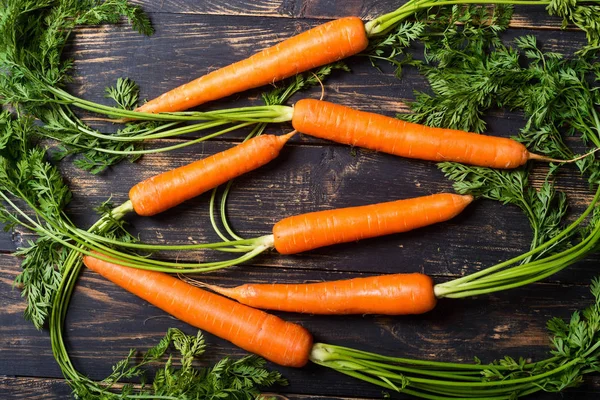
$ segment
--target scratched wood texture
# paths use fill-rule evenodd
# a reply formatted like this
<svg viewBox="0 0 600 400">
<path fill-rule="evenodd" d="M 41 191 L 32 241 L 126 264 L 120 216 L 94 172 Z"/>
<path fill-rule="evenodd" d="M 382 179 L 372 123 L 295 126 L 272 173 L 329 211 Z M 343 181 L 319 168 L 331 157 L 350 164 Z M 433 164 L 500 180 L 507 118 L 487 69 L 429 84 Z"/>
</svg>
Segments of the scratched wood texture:
<svg viewBox="0 0 600 400">
<path fill-rule="evenodd" d="M 403 1 L 360 0 L 342 1 L 311 0 L 205 1 L 135 1 L 149 12 L 157 30 L 152 38 L 141 37 L 124 25 L 79 29 L 68 49 L 75 62 L 75 78 L 68 90 L 87 99 L 103 101 L 103 89 L 121 76 L 129 76 L 140 84 L 143 98 L 150 98 L 207 71 L 232 62 L 327 19 L 353 14 L 368 19 L 393 9 Z M 545 323 L 551 316 L 567 317 L 590 302 L 587 284 L 595 276 L 600 257 L 595 255 L 542 282 L 508 292 L 466 300 L 445 300 L 430 314 L 408 317 L 359 316 L 338 317 L 277 314 L 310 329 L 316 340 L 399 356 L 468 362 L 477 356 L 486 362 L 505 355 L 541 359 L 548 349 Z M 479 200 L 454 220 L 418 231 L 322 249 L 295 256 L 263 255 L 247 265 L 201 277 L 208 282 L 231 285 L 247 282 L 298 282 L 328 280 L 382 273 L 422 271 L 442 282 L 483 268 L 526 251 L 531 235 L 525 217 L 517 208 Z M 247 238 L 267 233 L 279 218 L 298 213 L 424 195 L 452 188 L 434 165 L 328 143 L 298 135 L 274 162 L 236 181 L 228 206 L 234 229 Z M 169 327 L 178 327 L 191 334 L 194 330 L 88 271 L 84 272 L 73 297 L 66 324 L 66 339 L 77 369 L 97 380 L 110 373 L 110 366 L 133 348 L 143 350 L 155 344 Z M 31 237 L 28 232 L 18 229 L 0 235 L 0 399 L 65 399 L 71 394 L 52 356 L 47 330 L 37 331 L 21 317 L 26 304 L 12 283 L 19 270 L 19 260 L 9 254 Z M 245 132 L 236 132 L 206 143 L 166 154 L 149 156 L 134 164 L 124 163 L 98 176 L 91 176 L 66 162 L 60 165 L 75 194 L 68 213 L 79 226 L 88 227 L 96 217 L 89 210 L 111 196 L 115 202 L 124 201 L 132 184 L 153 174 L 223 150 L 240 141 Z M 348 60 L 352 73 L 335 73 L 327 82 L 326 99 L 347 105 L 392 116 L 406 110 L 414 90 L 428 90 L 423 78 L 409 68 L 402 80 L 395 79 L 389 66 L 376 71 L 365 58 L 355 57 Z M 207 194 L 153 218 L 129 217 L 130 227 L 145 240 L 171 243 L 216 241 L 208 221 Z M 278 391 L 292 399 L 381 399 L 382 390 L 313 365 L 297 370 L 277 367 L 291 383 Z M 583 34 L 571 29 L 559 30 L 560 21 L 533 7 L 518 7 L 506 40 L 525 34 L 536 34 L 547 48 L 568 53 L 585 41 Z M 574 214 L 583 209 L 592 196 L 573 170 L 566 169 L 556 184 L 568 194 Z M 491 133 L 506 136 L 516 133 L 523 123 L 521 114 L 496 111 L 487 117 Z M 561 395 L 544 393 L 529 397 L 536 400 L 593 398 L 600 395 L 600 378 L 590 375 L 582 386 Z M 201 363 L 210 364 L 225 356 L 242 356 L 244 352 L 207 333 L 208 351 Z M 210 104 L 205 109 L 260 103 L 261 88 Z M 213 258 L 211 254 L 183 253 L 169 256 L 178 259 Z M 543 178 L 543 167 L 538 167 L 532 181 L 538 185 Z M 273 133 L 289 131 L 289 124 L 271 126 Z M 317 89 L 303 93 L 295 98 L 319 95 Z M 404 395 L 392 394 L 392 398 L 405 399 Z"/>
</svg>

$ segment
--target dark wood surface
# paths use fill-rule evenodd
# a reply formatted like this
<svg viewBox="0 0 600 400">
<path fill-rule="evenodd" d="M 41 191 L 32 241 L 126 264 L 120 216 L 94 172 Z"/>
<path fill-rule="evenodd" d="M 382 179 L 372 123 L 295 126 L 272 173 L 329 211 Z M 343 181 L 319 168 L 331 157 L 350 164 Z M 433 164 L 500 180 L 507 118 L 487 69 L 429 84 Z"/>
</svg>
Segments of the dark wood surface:
<svg viewBox="0 0 600 400">
<path fill-rule="evenodd" d="M 140 83 L 143 98 L 151 98 L 206 71 L 233 62 L 279 40 L 331 18 L 353 14 L 368 19 L 397 7 L 403 1 L 358 0 L 346 1 L 307 0 L 207 1 L 136 1 L 149 12 L 157 31 L 151 38 L 139 36 L 124 25 L 79 29 L 68 52 L 75 58 L 75 78 L 68 90 L 87 99 L 103 101 L 103 88 L 122 76 L 128 76 Z M 443 300 L 433 312 L 421 316 L 401 317 L 365 316 L 340 317 L 278 314 L 311 330 L 316 340 L 406 357 L 469 362 L 476 356 L 487 362 L 505 355 L 535 359 L 545 357 L 548 341 L 544 323 L 552 316 L 565 317 L 590 303 L 588 284 L 596 274 L 600 258 L 597 254 L 542 282 L 507 292 L 465 300 Z M 517 208 L 480 200 L 452 221 L 418 231 L 322 249 L 295 256 L 265 254 L 248 264 L 203 276 L 203 280 L 230 285 L 245 282 L 297 282 L 327 280 L 380 273 L 422 271 L 442 282 L 483 268 L 527 250 L 531 234 L 525 217 Z M 432 163 L 395 158 L 297 135 L 276 161 L 236 181 L 229 203 L 229 214 L 234 227 L 245 238 L 267 233 L 277 219 L 297 213 L 418 196 L 452 188 Z M 111 365 L 126 355 L 131 347 L 143 350 L 155 344 L 169 327 L 178 327 L 191 334 L 195 330 L 90 272 L 84 271 L 73 297 L 66 322 L 66 339 L 77 369 L 98 380 L 109 374 Z M 71 394 L 52 356 L 47 330 L 37 331 L 21 316 L 26 304 L 12 283 L 19 270 L 19 260 L 9 254 L 31 236 L 19 229 L 0 234 L 0 399 L 64 399 Z M 128 189 L 142 178 L 228 148 L 241 140 L 245 132 L 240 132 L 167 154 L 147 156 L 135 164 L 124 163 L 96 177 L 65 163 L 60 165 L 75 195 L 68 212 L 79 226 L 86 227 L 97 217 L 89 210 L 111 196 L 117 202 L 126 199 Z M 337 73 L 327 81 L 327 100 L 392 116 L 407 109 L 404 102 L 412 98 L 414 90 L 427 90 L 423 77 L 408 69 L 402 81 L 395 78 L 387 66 L 378 72 L 365 58 L 356 57 L 347 61 L 353 73 Z M 132 217 L 127 220 L 145 241 L 173 243 L 216 241 L 208 220 L 208 195 L 204 195 L 153 218 Z M 279 391 L 292 399 L 382 398 L 382 390 L 312 364 L 302 369 L 277 368 L 291 383 Z M 521 34 L 536 34 L 547 48 L 568 53 L 586 39 L 576 30 L 559 31 L 560 22 L 538 8 L 518 8 L 506 41 Z M 569 195 L 573 213 L 580 212 L 592 196 L 573 170 L 563 172 L 557 185 Z M 600 377 L 589 376 L 581 387 L 562 394 L 535 394 L 532 399 L 579 399 L 600 397 Z M 512 135 L 524 124 L 520 114 L 499 111 L 487 116 L 492 134 Z M 226 355 L 241 356 L 245 352 L 207 333 L 209 347 L 203 362 L 210 364 Z M 206 109 L 260 103 L 261 88 L 212 103 Z M 172 257 L 194 259 L 211 255 L 182 253 Z M 270 127 L 274 134 L 290 130 L 288 124 Z M 539 183 L 543 176 L 541 168 L 532 181 Z M 318 96 L 318 88 L 300 96 Z M 408 398 L 394 393 L 393 398 Z"/>
</svg>

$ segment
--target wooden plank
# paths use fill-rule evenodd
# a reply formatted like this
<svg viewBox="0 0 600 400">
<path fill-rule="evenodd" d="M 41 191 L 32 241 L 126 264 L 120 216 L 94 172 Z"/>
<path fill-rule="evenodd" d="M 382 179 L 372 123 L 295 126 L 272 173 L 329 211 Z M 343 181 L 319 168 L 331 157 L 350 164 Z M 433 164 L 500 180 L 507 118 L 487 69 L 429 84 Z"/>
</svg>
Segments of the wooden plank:
<svg viewBox="0 0 600 400">
<path fill-rule="evenodd" d="M 303 2 L 299 0 L 259 0 L 250 2 L 246 1 L 231 0 L 223 1 L 214 0 L 202 1 L 183 1 L 167 0 L 158 2 L 146 0 L 134 0 L 130 2 L 139 5 L 148 13 L 155 14 L 159 13 L 180 14 L 224 15 L 232 16 L 261 17 L 299 17 Z"/>
<path fill-rule="evenodd" d="M 0 377 L 0 396 L 5 399 L 18 400 L 18 399 L 37 400 L 56 400 L 68 398 L 71 392 L 66 383 L 62 380 L 57 379 L 35 378 L 24 378 Z M 339 397 L 297 394 L 283 392 L 278 394 L 282 395 L 291 400 L 368 400 L 364 397 Z M 583 388 L 571 389 L 560 397 L 562 399 L 571 400 L 575 400 L 587 395 L 593 395 L 593 393 L 584 391 L 584 387 Z M 558 395 L 546 395 L 545 398 L 549 399 L 559 399 Z M 380 396 L 375 398 L 382 398 Z M 543 398 L 537 397 L 541 400 Z"/>
<path fill-rule="evenodd" d="M 138 0 L 150 12 L 158 33 L 151 38 L 143 38 L 124 26 L 79 29 L 68 54 L 76 59 L 76 80 L 68 89 L 88 99 L 105 102 L 102 89 L 121 76 L 131 76 L 142 86 L 142 97 L 153 97 L 204 72 L 235 61 L 330 18 L 355 14 L 367 19 L 402 3 L 354 0 L 345 2 L 284 0 L 183 2 Z M 277 314 L 307 327 L 315 336 L 316 340 L 409 357 L 468 362 L 476 354 L 485 361 L 508 354 L 540 360 L 546 352 L 547 340 L 544 324 L 550 316 L 568 317 L 573 310 L 589 304 L 588 282 L 596 275 L 600 254 L 596 254 L 539 284 L 475 299 L 442 301 L 430 314 L 411 317 L 358 316 L 337 317 Z M 243 266 L 198 277 L 204 281 L 231 286 L 245 282 L 298 282 L 331 280 L 379 273 L 424 271 L 440 282 L 483 268 L 527 250 L 531 234 L 523 214 L 515 208 L 480 200 L 453 221 L 414 232 L 323 249 L 296 256 L 264 255 Z M 396 158 L 297 135 L 274 163 L 236 181 L 228 207 L 234 229 L 247 237 L 268 233 L 273 223 L 282 217 L 302 212 L 424 195 L 451 187 L 432 163 Z M 66 324 L 66 340 L 77 369 L 96 380 L 109 374 L 111 365 L 125 356 L 130 347 L 144 350 L 156 343 L 169 327 L 175 326 L 194 334 L 194 329 L 174 319 L 86 270 L 75 293 Z M 70 393 L 52 356 L 47 329 L 38 331 L 22 318 L 25 302 L 11 285 L 20 268 L 15 257 L 0 254 L 0 338 L 0 381 L 0 398 L 66 398 Z M 67 211 L 79 227 L 87 227 L 97 218 L 90 210 L 111 195 L 116 203 L 126 199 L 128 189 L 139 180 L 154 173 L 218 152 L 240 141 L 244 134 L 240 132 L 170 154 L 148 156 L 135 165 L 124 163 L 95 178 L 65 163 L 60 165 L 76 196 Z M 390 115 L 407 111 L 406 102 L 413 98 L 413 90 L 428 90 L 425 80 L 415 71 L 407 68 L 403 80 L 395 79 L 388 65 L 379 73 L 362 57 L 349 59 L 353 73 L 336 73 L 327 83 L 327 99 L 354 107 Z M 128 217 L 134 232 L 147 241 L 177 243 L 216 241 L 208 222 L 207 206 L 209 195 L 205 195 L 154 218 Z M 313 365 L 298 370 L 279 368 L 292 384 L 280 391 L 292 399 L 380 399 L 382 390 Z M 522 7 L 505 39 L 509 42 L 521 34 L 538 34 L 549 49 L 568 53 L 584 42 L 581 32 L 553 30 L 558 22 L 541 11 Z M 569 193 L 574 215 L 585 207 L 592 195 L 569 166 L 557 184 Z M 490 133 L 507 136 L 515 133 L 523 123 L 521 115 L 498 111 L 489 116 Z M 584 387 L 563 394 L 539 394 L 528 398 L 542 400 L 593 398 L 600 392 L 600 379 L 597 374 L 586 379 Z M 211 364 L 225 356 L 239 357 L 246 353 L 207 333 L 208 351 L 201 364 Z M 208 105 L 205 109 L 260 104 L 262 88 Z M 0 235 L 0 253 L 10 252 L 32 236 L 20 229 Z M 176 253 L 159 255 L 167 259 L 189 260 L 213 255 Z M 269 131 L 277 134 L 289 130 L 289 124 L 272 127 Z M 543 166 L 532 177 L 537 186 L 543 180 Z M 296 98 L 320 95 L 318 88 Z M 177 141 L 164 141 L 155 145 L 171 144 Z M 105 131 L 113 127 L 98 125 Z M 392 395 L 401 400 L 408 396 Z"/>
<path fill-rule="evenodd" d="M 11 377 L 6 377 L 0 376 L 0 394 L 1 398 L 15 400 L 21 399 L 34 400 L 55 400 L 69 398 L 71 391 L 66 382 L 61 379 L 35 378 Z M 280 394 L 291 400 L 297 399 L 312 400 L 368 400 L 363 397 L 330 397 L 285 393 Z M 265 395 L 270 394 L 265 391 Z"/>
<path fill-rule="evenodd" d="M 397 317 L 370 316 L 330 317 L 278 313 L 284 318 L 301 324 L 310 330 L 318 341 L 406 357 L 469 362 L 475 354 L 485 362 L 506 355 L 541 359 L 546 352 L 547 340 L 544 324 L 552 316 L 567 318 L 575 309 L 584 307 L 591 301 L 587 286 L 536 284 L 529 287 L 526 301 L 520 296 L 493 295 L 477 299 L 442 301 L 434 311 L 425 315 Z M 85 270 L 72 300 L 65 329 L 70 353 L 78 370 L 93 379 L 100 379 L 110 372 L 110 366 L 124 356 L 130 348 L 145 349 L 157 342 L 169 327 L 177 327 L 193 334 L 194 329 L 169 317 L 160 311 L 91 272 Z M 14 276 L 16 267 L 9 257 L 1 256 L 0 285 L 1 300 L 0 327 L 3 336 L 11 339 L 0 342 L 0 353 L 3 361 L 0 365 L 0 376 L 61 378 L 50 351 L 47 331 L 38 332 L 30 324 L 23 321 L 18 310 L 23 305 L 18 296 L 6 296 L 7 286 Z M 274 367 L 282 372 L 292 383 L 282 391 L 310 395 L 351 397 L 355 396 L 379 398 L 382 393 L 379 389 L 314 365 L 300 369 Z M 271 270 L 256 268 L 251 273 L 259 280 L 307 279 L 329 279 L 341 275 L 336 272 L 304 273 L 299 270 Z M 222 340 L 206 334 L 208 350 L 201 362 L 210 364 L 225 356 L 240 357 L 245 353 Z M 228 285 L 240 283 L 246 277 L 223 272 L 202 278 L 212 283 Z M 597 375 L 582 388 L 583 393 L 598 391 L 599 383 Z M 530 399 L 557 399 L 553 394 Z M 15 311 L 4 311 L 12 306 Z"/>
<path fill-rule="evenodd" d="M 65 381 L 61 379 L 33 378 L 13 377 L 4 377 L 0 376 L 0 397 L 4 399 L 9 399 L 13 400 L 22 399 L 49 400 L 66 399 L 71 397 L 71 391 Z"/>
<path fill-rule="evenodd" d="M 0 252 L 4 251 L 5 252 L 14 252 L 17 248 L 15 243 L 23 243 L 23 239 L 19 230 L 12 230 L 7 231 L 0 231 L 0 248 Z"/>
<path fill-rule="evenodd" d="M 159 13 L 178 14 L 218 15 L 253 17 L 290 18 L 334 19 L 349 16 L 357 16 L 366 21 L 371 20 L 385 14 L 393 11 L 406 3 L 406 0 L 384 1 L 357 0 L 347 1 L 309 0 L 264 0 L 249 2 L 236 0 L 220 1 L 215 0 L 199 2 L 195 1 L 177 1 L 169 0 L 158 2 L 146 0 L 136 0 L 131 2 L 142 6 L 144 10 L 154 16 Z M 516 28 L 559 30 L 562 22 L 559 18 L 549 16 L 542 6 L 517 6 L 510 26 Z"/>
</svg>

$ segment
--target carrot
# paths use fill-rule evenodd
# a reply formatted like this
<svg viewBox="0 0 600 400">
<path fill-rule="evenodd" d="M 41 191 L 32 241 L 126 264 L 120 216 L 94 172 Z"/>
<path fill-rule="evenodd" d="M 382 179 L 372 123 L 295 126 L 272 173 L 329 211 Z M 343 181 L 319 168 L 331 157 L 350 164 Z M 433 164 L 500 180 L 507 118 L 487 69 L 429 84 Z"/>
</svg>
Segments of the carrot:
<svg viewBox="0 0 600 400">
<path fill-rule="evenodd" d="M 325 23 L 270 47 L 248 58 L 212 72 L 163 94 L 139 107 L 137 111 L 152 113 L 180 111 L 239 92 L 269 84 L 307 70 L 330 63 L 363 51 L 368 44 L 364 23 L 358 17 L 347 17 Z"/>
<path fill-rule="evenodd" d="M 222 242 L 181 245 L 163 245 L 109 241 L 115 245 L 125 248 L 159 251 L 169 251 L 209 249 L 226 252 L 242 253 L 239 257 L 218 261 L 185 263 L 164 261 L 122 253 L 111 250 L 95 257 L 111 263 L 115 258 L 122 266 L 139 268 L 163 272 L 190 273 L 206 272 L 229 267 L 249 261 L 260 254 L 273 248 L 281 254 L 294 254 L 330 245 L 407 231 L 447 220 L 457 215 L 469 204 L 473 201 L 473 196 L 441 193 L 415 198 L 361 206 L 315 212 L 292 216 L 281 220 L 274 225 L 271 234 L 245 239 L 229 240 L 224 237 Z M 85 235 L 92 240 L 98 240 L 98 235 Z"/>
<path fill-rule="evenodd" d="M 434 308 L 437 302 L 432 279 L 426 275 L 418 273 L 410 274 L 395 274 L 307 284 L 247 284 L 231 288 L 227 288 L 203 283 L 199 283 L 200 285 L 251 307 L 281 311 L 316 314 L 340 315 L 345 314 L 373 314 L 400 315 L 419 314 L 427 312 Z"/>
<path fill-rule="evenodd" d="M 132 187 L 129 193 L 129 197 L 136 213 L 143 216 L 151 216 L 166 210 L 243 174 L 259 167 L 276 158 L 282 148 L 295 132 L 283 136 L 267 135 L 258 136 L 230 149 L 184 166 L 159 174 L 141 182 Z"/>
<path fill-rule="evenodd" d="M 459 214 L 474 198 L 469 195 L 459 195 L 447 193 L 441 193 L 428 196 L 369 205 L 316 212 L 289 217 L 278 222 L 273 226 L 274 246 L 280 254 L 293 254 L 329 245 L 407 231 L 435 223 L 445 221 Z"/>
<path fill-rule="evenodd" d="M 435 161 L 453 161 L 480 166 L 504 169 L 514 168 L 523 165 L 530 159 L 551 160 L 528 152 L 525 146 L 511 139 L 483 135 L 451 129 L 433 128 L 380 115 L 356 110 L 343 106 L 319 100 L 305 99 L 295 103 L 292 121 L 293 128 L 305 134 L 341 143 L 370 149 L 404 157 Z"/>
<path fill-rule="evenodd" d="M 86 266 L 116 284 L 179 319 L 193 326 L 211 333 L 242 348 L 283 366 L 302 367 L 307 363 L 312 344 L 312 336 L 306 329 L 296 324 L 285 321 L 277 317 L 190 285 L 168 274 L 125 267 L 89 256 L 85 256 L 83 261 Z"/>
</svg>

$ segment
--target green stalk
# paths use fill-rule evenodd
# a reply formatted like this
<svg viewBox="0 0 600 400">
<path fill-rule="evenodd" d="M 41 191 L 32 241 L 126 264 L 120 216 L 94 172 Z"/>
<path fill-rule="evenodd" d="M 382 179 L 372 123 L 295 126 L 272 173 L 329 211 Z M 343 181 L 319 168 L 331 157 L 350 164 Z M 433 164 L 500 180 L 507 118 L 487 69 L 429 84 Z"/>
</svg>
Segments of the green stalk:
<svg viewBox="0 0 600 400">
<path fill-rule="evenodd" d="M 51 345 L 54 356 L 66 379 L 72 384 L 84 384 L 86 388 L 99 393 L 105 392 L 103 388 L 78 372 L 73 365 L 68 354 L 64 341 L 63 328 L 69 302 L 82 266 L 81 255 L 76 251 L 71 251 L 64 266 L 62 281 L 54 297 L 49 325 Z M 106 218 L 100 218 L 89 230 L 101 233 L 110 228 Z M 124 209 L 115 208 L 112 217 L 116 219 L 122 218 Z"/>
<path fill-rule="evenodd" d="M 114 150 L 97 147 L 89 148 L 80 145 L 80 147 L 104 153 L 118 155 L 140 155 L 160 153 L 182 148 L 202 142 L 245 127 L 254 124 L 251 122 L 245 122 L 230 127 L 196 139 L 186 141 L 173 145 L 151 149 L 139 150 Z M 196 124 L 184 127 L 178 128 L 178 135 L 196 131 Z M 78 146 L 75 144 L 69 144 L 72 146 Z"/>
<path fill-rule="evenodd" d="M 226 204 L 230 189 L 233 183 L 233 179 L 226 184 L 221 198 L 220 207 L 220 219 L 223 226 L 227 233 L 235 240 L 242 240 L 242 238 L 234 232 L 229 223 L 226 213 Z M 219 237 L 225 241 L 231 241 L 218 227 L 215 216 L 215 203 L 216 195 L 220 187 L 217 187 L 212 190 L 209 206 L 209 214 L 212 227 Z M 267 127 L 267 123 L 262 123 L 255 126 L 252 131 L 248 134 L 244 140 L 244 142 L 254 137 L 260 136 Z"/>
<path fill-rule="evenodd" d="M 104 245 L 93 241 L 90 236 L 82 236 L 74 235 L 71 230 L 61 226 L 57 226 L 52 220 L 44 219 L 54 230 L 49 230 L 34 220 L 25 213 L 0 190 L 0 197 L 34 228 L 36 232 L 49 238 L 65 247 L 82 255 L 88 255 L 107 262 L 117 262 L 123 266 L 168 273 L 199 273 L 217 270 L 237 265 L 248 261 L 272 247 L 272 235 L 263 236 L 245 241 L 243 242 L 252 244 L 247 252 L 239 257 L 222 261 L 198 263 L 182 263 L 148 259 L 148 258 L 120 252 Z M 127 201 L 113 211 L 112 219 L 117 220 L 116 216 L 121 218 L 132 209 L 131 202 Z M 212 248 L 232 246 L 229 241 L 220 243 L 211 244 Z M 44 214 L 33 205 L 28 204 L 38 216 L 45 218 Z M 102 216 L 98 223 L 106 224 L 110 223 L 111 219 L 107 216 Z M 68 237 L 72 241 L 66 240 L 54 233 L 56 231 Z M 91 233 L 97 231 L 95 223 L 90 229 Z M 147 245 L 145 249 L 152 251 L 152 247 Z"/>
<path fill-rule="evenodd" d="M 155 139 L 163 139 L 181 135 L 192 132 L 196 132 L 217 127 L 232 122 L 227 120 L 213 120 L 167 130 L 163 132 L 155 133 L 151 133 L 147 132 L 142 134 L 138 134 L 134 136 L 124 136 L 103 134 L 88 128 L 84 126 L 73 122 L 75 129 L 89 136 L 104 140 L 128 142 L 143 141 Z M 171 122 L 166 126 L 173 126 Z"/>
<path fill-rule="evenodd" d="M 466 375 L 465 376 L 464 372 L 459 374 L 443 371 L 426 369 L 420 369 L 413 367 L 406 367 L 398 365 L 387 365 L 381 362 L 365 360 L 361 360 L 361 364 L 367 366 L 378 368 L 384 368 L 391 371 L 398 371 L 404 373 L 410 373 L 441 378 L 454 379 L 464 381 L 472 381 L 474 382 L 479 381 L 479 377 Z"/>
<path fill-rule="evenodd" d="M 418 360 L 398 357 L 388 356 L 341 346 L 318 343 L 313 346 L 311 359 L 325 361 L 351 359 L 365 359 L 390 363 L 419 366 L 423 368 L 434 368 L 439 370 L 454 371 L 458 370 L 467 371 L 475 371 L 479 372 L 484 370 L 489 369 L 489 365 L 441 362 L 425 360 Z M 498 365 L 494 367 L 501 370 L 510 370 L 510 367 Z M 529 368 L 532 368 L 540 363 L 530 364 Z"/>
<path fill-rule="evenodd" d="M 447 363 L 391 357 L 344 347 L 315 343 L 309 360 L 315 363 L 368 382 L 394 390 L 424 398 L 443 399 L 453 399 L 464 398 L 488 400 L 497 399 L 509 399 L 517 393 L 532 393 L 540 389 L 543 382 L 576 366 L 587 363 L 586 357 L 591 356 L 600 348 L 600 342 L 591 347 L 583 354 L 562 362 L 560 357 L 554 357 L 535 364 L 526 364 L 520 369 L 494 364 L 486 365 Z M 482 371 L 491 369 L 508 374 L 504 379 L 488 380 L 483 374 L 476 377 L 455 376 L 452 372 L 466 369 Z M 530 369 L 529 376 L 513 377 L 512 372 L 525 372 Z M 442 371 L 435 380 L 424 376 L 436 376 L 437 371 L 430 369 L 441 367 Z M 417 367 L 406 368 L 404 364 L 417 364 Z M 554 363 L 549 369 L 544 366 Z"/>
<path fill-rule="evenodd" d="M 81 237 L 87 240 L 102 243 L 109 244 L 117 247 L 151 251 L 168 251 L 189 250 L 212 249 L 218 250 L 224 246 L 241 246 L 252 247 L 252 244 L 256 243 L 256 238 L 247 239 L 243 239 L 232 241 L 229 240 L 221 242 L 193 244 L 168 245 L 153 244 L 133 242 L 126 242 L 115 239 L 108 238 L 94 233 L 77 228 L 69 227 L 70 230 Z"/>
<path fill-rule="evenodd" d="M 488 286 L 492 287 L 498 285 L 499 282 L 508 282 L 512 280 L 520 281 L 524 277 L 542 273 L 550 269 L 563 268 L 585 256 L 593 247 L 598 240 L 598 234 L 600 227 L 594 229 L 594 233 L 575 246 L 564 251 L 528 264 L 518 265 L 508 269 L 461 285 L 457 285 L 456 288 L 462 288 Z"/>
<path fill-rule="evenodd" d="M 517 385 L 504 387 L 493 389 L 475 389 L 469 388 L 467 392 L 460 388 L 454 390 L 450 389 L 440 388 L 436 386 L 431 386 L 411 381 L 410 387 L 428 392 L 450 396 L 462 396 L 466 398 L 481 398 L 483 395 L 485 399 L 498 398 L 506 398 L 508 392 L 514 392 L 535 387 L 532 383 L 525 383 Z M 501 397 L 496 397 L 497 395 Z"/>
<path fill-rule="evenodd" d="M 48 91 L 53 94 L 61 100 L 63 104 L 71 104 L 85 110 L 101 114 L 130 120 L 153 121 L 190 121 L 225 120 L 239 122 L 285 122 L 290 121 L 293 113 L 293 107 L 279 105 L 269 106 L 259 106 L 235 108 L 215 111 L 199 112 L 150 113 L 126 110 L 119 108 L 104 105 L 76 97 L 61 89 L 46 85 Z"/>
<path fill-rule="evenodd" d="M 543 0 L 447 0 L 443 1 L 429 0 L 410 0 L 399 8 L 392 12 L 380 16 L 372 20 L 365 24 L 365 29 L 369 38 L 385 35 L 399 23 L 420 11 L 435 7 L 450 5 L 473 4 L 491 4 L 500 5 L 504 4 L 515 5 L 547 5 L 551 2 Z"/>
</svg>

